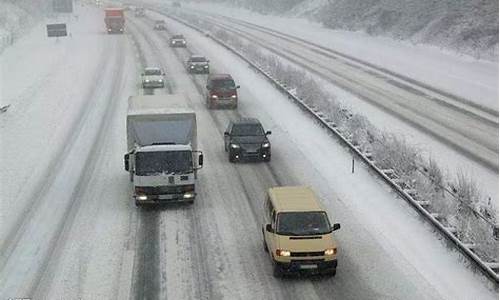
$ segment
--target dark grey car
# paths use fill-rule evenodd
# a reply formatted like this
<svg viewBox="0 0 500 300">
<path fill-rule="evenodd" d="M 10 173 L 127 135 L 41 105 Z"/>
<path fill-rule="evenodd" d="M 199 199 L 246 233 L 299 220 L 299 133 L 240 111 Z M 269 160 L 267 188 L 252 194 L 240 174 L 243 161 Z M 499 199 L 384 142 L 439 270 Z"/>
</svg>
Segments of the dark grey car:
<svg viewBox="0 0 500 300">
<path fill-rule="evenodd" d="M 244 118 L 236 121 L 232 121 L 230 122 L 224 135 L 224 141 L 225 151 L 229 153 L 228 157 L 230 162 L 249 160 L 259 160 L 268 162 L 271 158 L 271 144 L 267 137 L 272 132 L 270 131 L 265 132 L 260 122 L 254 118 Z"/>
</svg>

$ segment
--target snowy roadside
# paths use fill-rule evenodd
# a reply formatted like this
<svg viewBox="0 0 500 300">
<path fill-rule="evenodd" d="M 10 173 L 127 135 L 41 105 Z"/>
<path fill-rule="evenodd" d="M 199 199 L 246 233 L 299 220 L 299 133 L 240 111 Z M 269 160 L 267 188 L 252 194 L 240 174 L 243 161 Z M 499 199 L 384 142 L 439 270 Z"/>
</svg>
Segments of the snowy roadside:
<svg viewBox="0 0 500 300">
<path fill-rule="evenodd" d="M 409 42 L 404 42 L 382 37 L 375 37 L 362 33 L 328 29 L 318 24 L 299 18 L 282 17 L 262 15 L 242 9 L 232 8 L 222 5 L 197 3 L 183 5 L 191 10 L 203 11 L 231 17 L 269 28 L 298 37 L 358 58 L 406 76 L 467 99 L 481 105 L 498 111 L 498 85 L 499 75 L 497 62 L 483 61 L 427 45 L 416 45 Z"/>
<path fill-rule="evenodd" d="M 9 111 L 0 115 L 0 120 L 2 151 L 0 157 L 0 181 L 2 185 L 1 200 L 2 212 L 1 216 L 0 244 L 4 243 L 10 230 L 15 227 L 21 215 L 30 210 L 30 200 L 37 198 L 33 193 L 39 192 L 45 182 L 50 176 L 66 146 L 67 139 L 73 134 L 72 130 L 89 99 L 89 94 L 99 77 L 99 72 L 110 44 L 108 39 L 104 39 L 101 13 L 96 13 L 95 9 L 80 8 L 81 18 L 68 22 L 72 29 L 73 36 L 56 40 L 46 38 L 44 25 L 40 24 L 1 54 L 2 75 L 0 83 L 2 87 L 2 104 L 6 103 L 10 104 Z"/>
</svg>

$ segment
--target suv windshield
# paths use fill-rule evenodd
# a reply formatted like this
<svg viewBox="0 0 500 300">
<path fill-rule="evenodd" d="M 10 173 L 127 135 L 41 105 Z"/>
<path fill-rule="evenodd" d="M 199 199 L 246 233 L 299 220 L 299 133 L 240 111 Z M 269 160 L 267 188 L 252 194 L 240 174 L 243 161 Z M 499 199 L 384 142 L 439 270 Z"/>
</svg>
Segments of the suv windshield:
<svg viewBox="0 0 500 300">
<path fill-rule="evenodd" d="M 184 39 L 183 35 L 175 35 L 171 38 L 174 39 Z"/>
<path fill-rule="evenodd" d="M 160 75 L 162 74 L 161 70 L 157 69 L 146 69 L 144 73 L 146 74 L 144 75 Z"/>
<path fill-rule="evenodd" d="M 155 24 L 160 25 L 165 24 L 165 21 L 161 20 L 159 20 L 155 22 L 157 23 Z"/>
<path fill-rule="evenodd" d="M 277 234 L 288 235 L 316 235 L 325 234 L 330 232 L 330 224 L 328 220 L 327 214 L 324 212 L 286 212 L 282 213 L 279 213 L 277 219 Z"/>
<path fill-rule="evenodd" d="M 206 62 L 206 61 L 205 57 L 191 57 L 190 60 L 192 62 Z"/>
<path fill-rule="evenodd" d="M 236 136 L 260 136 L 264 135 L 264 131 L 261 125 L 259 124 L 235 124 L 232 129 L 231 135 Z"/>
<path fill-rule="evenodd" d="M 192 155 L 190 151 L 172 151 L 168 152 L 164 151 L 165 152 L 138 152 L 135 157 L 136 161 L 136 174 L 139 176 L 143 176 L 159 174 L 163 173 L 168 174 L 183 174 L 193 172 L 192 163 Z"/>
<path fill-rule="evenodd" d="M 213 87 L 218 89 L 222 88 L 227 89 L 234 89 L 236 88 L 234 80 L 230 79 L 225 79 L 227 80 L 213 80 L 212 83 Z"/>
</svg>

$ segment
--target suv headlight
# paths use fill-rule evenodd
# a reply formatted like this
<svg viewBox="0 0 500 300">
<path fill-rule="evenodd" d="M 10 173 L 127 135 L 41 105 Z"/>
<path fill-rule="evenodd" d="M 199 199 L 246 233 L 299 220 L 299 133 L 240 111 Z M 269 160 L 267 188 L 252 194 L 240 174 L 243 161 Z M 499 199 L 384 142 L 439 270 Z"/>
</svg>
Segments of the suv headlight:
<svg viewBox="0 0 500 300">
<path fill-rule="evenodd" d="M 145 201 L 149 199 L 148 198 L 146 195 L 138 195 L 136 196 L 137 200 L 141 201 Z"/>
<path fill-rule="evenodd" d="M 276 251 L 276 255 L 278 256 L 289 257 L 291 255 L 290 251 L 282 249 L 277 249 Z"/>
<path fill-rule="evenodd" d="M 262 148 L 266 148 L 270 147 L 270 143 L 269 142 L 265 142 L 267 143 L 262 144 Z"/>
<path fill-rule="evenodd" d="M 324 255 L 328 256 L 335 255 L 337 253 L 337 249 L 335 248 L 328 248 L 330 249 L 326 249 L 324 252 Z"/>
<path fill-rule="evenodd" d="M 184 192 L 183 198 L 185 199 L 189 199 L 194 198 L 195 194 L 192 192 L 186 192 L 185 194 Z"/>
<path fill-rule="evenodd" d="M 210 66 L 206 65 L 205 64 L 204 68 L 208 68 Z"/>
<path fill-rule="evenodd" d="M 236 144 L 230 144 L 230 147 L 234 149 L 236 149 L 240 148 L 240 146 Z"/>
</svg>

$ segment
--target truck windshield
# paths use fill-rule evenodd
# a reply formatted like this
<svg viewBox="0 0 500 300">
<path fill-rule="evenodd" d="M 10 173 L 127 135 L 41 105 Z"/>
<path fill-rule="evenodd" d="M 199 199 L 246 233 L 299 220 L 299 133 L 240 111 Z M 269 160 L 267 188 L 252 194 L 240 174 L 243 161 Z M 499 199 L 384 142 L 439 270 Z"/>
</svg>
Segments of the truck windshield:
<svg viewBox="0 0 500 300">
<path fill-rule="evenodd" d="M 204 57 L 194 57 L 194 56 L 190 58 L 190 61 L 193 62 L 206 62 L 206 58 Z"/>
<path fill-rule="evenodd" d="M 144 75 L 162 75 L 162 71 L 159 69 L 146 69 L 144 73 L 146 74 Z"/>
<path fill-rule="evenodd" d="M 217 89 L 235 89 L 235 83 L 233 80 L 229 79 L 227 80 L 214 80 L 213 83 L 213 87 Z"/>
<path fill-rule="evenodd" d="M 136 175 L 141 176 L 155 175 L 163 173 L 168 174 L 180 174 L 191 173 L 193 170 L 192 159 L 192 155 L 190 151 L 165 151 L 161 152 L 138 152 L 136 155 Z"/>
<path fill-rule="evenodd" d="M 264 135 L 264 131 L 260 125 L 258 124 L 243 124 L 239 125 L 235 125 L 232 130 L 231 135 L 238 136 L 260 136 Z"/>
<path fill-rule="evenodd" d="M 326 212 L 285 212 L 283 213 L 279 213 L 277 219 L 277 234 L 286 235 L 298 235 L 302 236 L 307 235 L 316 235 L 325 234 L 330 232 L 330 224 Z"/>
</svg>

